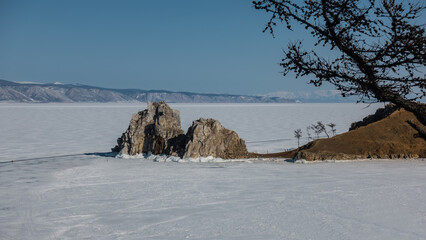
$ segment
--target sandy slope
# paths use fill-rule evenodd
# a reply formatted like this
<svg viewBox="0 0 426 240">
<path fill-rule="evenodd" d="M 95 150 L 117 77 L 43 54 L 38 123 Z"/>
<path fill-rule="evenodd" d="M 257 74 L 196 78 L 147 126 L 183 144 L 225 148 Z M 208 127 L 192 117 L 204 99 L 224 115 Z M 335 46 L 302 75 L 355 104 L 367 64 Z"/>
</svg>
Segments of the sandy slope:
<svg viewBox="0 0 426 240">
<path fill-rule="evenodd" d="M 348 132 L 336 136 L 332 138 L 318 140 L 304 147 L 305 149 L 300 152 L 298 158 L 306 158 L 307 160 L 338 159 L 344 159 L 365 158 L 369 157 L 376 158 L 409 158 L 426 157 L 426 141 L 422 138 L 414 136 L 419 133 L 411 126 L 406 122 L 411 119 L 416 125 L 425 128 L 416 118 L 413 114 L 402 109 L 396 111 L 386 118 L 381 120 Z"/>
</svg>

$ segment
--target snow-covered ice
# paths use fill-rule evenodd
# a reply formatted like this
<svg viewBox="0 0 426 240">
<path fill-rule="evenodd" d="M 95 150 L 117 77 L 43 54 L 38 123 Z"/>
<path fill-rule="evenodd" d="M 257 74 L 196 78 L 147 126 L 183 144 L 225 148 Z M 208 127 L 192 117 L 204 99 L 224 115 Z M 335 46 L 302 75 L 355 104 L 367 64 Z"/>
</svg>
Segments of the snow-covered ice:
<svg viewBox="0 0 426 240">
<path fill-rule="evenodd" d="M 279 163 L 159 163 L 145 160 L 105 158 L 89 155 L 76 157 L 61 157 L 50 159 L 0 164 L 0 239 L 337 239 L 425 239 L 426 193 L 426 163 L 421 161 L 379 161 L 344 163 L 301 164 Z"/>
<path fill-rule="evenodd" d="M 332 239 L 426 239 L 426 162 L 422 160 L 389 160 L 354 162 L 299 164 L 281 162 L 228 162 L 210 158 L 198 159 L 198 162 L 176 163 L 177 159 L 150 155 L 143 159 L 129 158 L 113 158 L 105 154 L 128 125 L 131 114 L 147 106 L 143 104 L 4 104 L 0 106 L 0 212 L 0 239 Z M 215 104 L 173 104 L 172 107 L 180 110 L 184 130 L 198 117 L 215 117 L 226 127 L 234 130 L 246 140 L 250 151 L 272 151 L 279 148 L 294 146 L 293 130 L 318 121 L 335 122 L 339 132 L 347 130 L 350 123 L 374 111 L 377 106 L 365 109 L 363 105 L 343 104 L 283 104 L 261 105 Z M 268 141 L 287 138 L 291 140 Z"/>
</svg>

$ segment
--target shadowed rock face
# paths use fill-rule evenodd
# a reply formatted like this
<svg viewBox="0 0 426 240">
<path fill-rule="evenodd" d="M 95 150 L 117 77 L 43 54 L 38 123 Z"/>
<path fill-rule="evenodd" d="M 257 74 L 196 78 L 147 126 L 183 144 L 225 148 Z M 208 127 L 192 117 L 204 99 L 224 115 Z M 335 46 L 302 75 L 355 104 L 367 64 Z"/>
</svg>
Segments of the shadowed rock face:
<svg viewBox="0 0 426 240">
<path fill-rule="evenodd" d="M 155 103 L 148 103 L 148 109 L 137 113 L 133 115 L 127 130 L 117 141 L 118 144 L 111 150 L 122 154 L 133 155 L 144 153 L 165 154 L 187 158 L 188 157 L 194 158 L 212 156 L 226 159 L 233 158 L 242 158 L 247 157 L 248 153 L 244 140 L 240 139 L 236 132 L 230 130 L 223 127 L 218 120 L 210 119 L 200 119 L 193 122 L 186 135 L 181 128 L 179 111 L 171 109 L 165 102 Z"/>
<path fill-rule="evenodd" d="M 236 132 L 225 128 L 221 125 L 219 121 L 212 119 L 205 119 L 201 118 L 201 119 L 194 121 L 192 125 L 188 130 L 186 135 L 187 139 L 186 142 L 184 158 L 196 158 L 204 156 L 209 156 L 218 157 L 226 159 L 235 158 L 242 158 L 247 157 L 248 153 L 244 140 L 239 138 Z"/>
<path fill-rule="evenodd" d="M 171 109 L 165 102 L 156 102 L 152 103 L 148 102 L 148 109 L 139 112 L 133 115 L 127 130 L 117 141 L 118 145 L 111 149 L 115 152 L 119 152 L 122 154 L 134 155 L 136 154 L 152 152 L 154 154 L 168 154 L 173 148 L 177 153 L 177 150 L 172 147 L 176 139 L 183 138 L 178 136 L 185 134 L 181 128 L 181 125 L 179 111 Z"/>
</svg>

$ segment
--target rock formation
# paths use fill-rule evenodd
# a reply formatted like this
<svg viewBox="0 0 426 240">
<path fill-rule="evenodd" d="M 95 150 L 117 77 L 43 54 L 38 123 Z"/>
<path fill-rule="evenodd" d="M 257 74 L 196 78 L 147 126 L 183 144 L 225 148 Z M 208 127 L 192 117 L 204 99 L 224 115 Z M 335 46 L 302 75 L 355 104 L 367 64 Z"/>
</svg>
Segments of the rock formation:
<svg viewBox="0 0 426 240">
<path fill-rule="evenodd" d="M 193 122 L 186 135 L 181 128 L 179 111 L 171 109 L 165 102 L 153 103 L 148 102 L 148 109 L 139 112 L 133 115 L 128 128 L 117 141 L 118 144 L 111 150 L 114 152 L 119 152 L 120 154 L 133 155 L 145 153 L 162 154 L 177 156 L 185 158 L 194 158 L 212 156 L 226 159 L 233 158 L 242 158 L 247 157 L 248 153 L 244 140 L 240 139 L 236 132 L 230 130 L 223 127 L 218 120 L 210 119 L 200 119 Z"/>
<path fill-rule="evenodd" d="M 118 153 L 132 155 L 150 152 L 154 154 L 168 154 L 173 151 L 177 152 L 173 145 L 176 145 L 177 139 L 181 139 L 184 133 L 181 126 L 179 111 L 171 109 L 165 102 L 156 102 L 152 103 L 148 102 L 148 109 L 139 112 L 133 115 L 128 128 L 117 141 L 118 145 L 111 150 Z"/>
<path fill-rule="evenodd" d="M 192 125 L 188 130 L 186 136 L 185 153 L 183 157 L 186 158 L 196 158 L 204 156 L 208 156 L 219 157 L 224 159 L 241 158 L 247 157 L 248 153 L 244 140 L 240 139 L 237 133 L 222 126 L 219 121 L 212 119 L 205 119 L 201 118 L 201 119 L 194 121 Z"/>
</svg>

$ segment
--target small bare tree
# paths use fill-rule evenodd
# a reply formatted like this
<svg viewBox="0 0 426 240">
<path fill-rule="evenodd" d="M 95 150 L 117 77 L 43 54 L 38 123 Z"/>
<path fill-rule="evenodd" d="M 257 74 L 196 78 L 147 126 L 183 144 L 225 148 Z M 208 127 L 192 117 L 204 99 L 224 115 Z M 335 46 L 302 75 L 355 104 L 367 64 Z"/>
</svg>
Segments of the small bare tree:
<svg viewBox="0 0 426 240">
<path fill-rule="evenodd" d="M 313 140 L 312 136 L 310 132 L 311 127 L 310 129 L 310 127 L 306 127 L 306 130 L 308 138 L 308 142 L 311 142 L 309 141 Z"/>
<path fill-rule="evenodd" d="M 314 131 L 315 135 L 314 139 L 319 139 L 319 134 L 320 136 L 321 131 L 317 125 L 313 124 L 309 127 Z"/>
<path fill-rule="evenodd" d="M 317 126 L 320 131 L 320 132 L 324 132 L 328 139 L 330 137 L 328 133 L 327 132 L 325 125 L 320 121 L 318 121 L 317 124 Z"/>
<path fill-rule="evenodd" d="M 326 126 L 329 126 L 331 129 L 333 136 L 335 136 L 336 132 L 335 126 L 337 125 L 333 123 L 330 123 Z"/>
<path fill-rule="evenodd" d="M 301 129 L 298 129 L 294 131 L 294 135 L 296 139 L 297 137 L 298 143 L 298 149 L 300 145 L 300 138 L 302 137 L 302 133 Z"/>
</svg>

